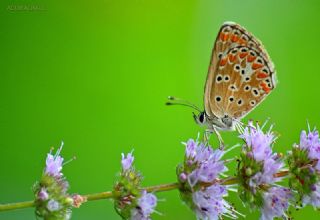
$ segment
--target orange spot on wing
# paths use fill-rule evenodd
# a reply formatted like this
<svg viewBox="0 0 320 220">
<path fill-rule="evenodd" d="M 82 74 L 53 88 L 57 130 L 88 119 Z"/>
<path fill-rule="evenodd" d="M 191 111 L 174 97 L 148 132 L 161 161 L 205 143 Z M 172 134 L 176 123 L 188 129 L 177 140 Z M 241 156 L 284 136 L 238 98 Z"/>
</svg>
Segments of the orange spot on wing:
<svg viewBox="0 0 320 220">
<path fill-rule="evenodd" d="M 247 58 L 247 61 L 250 62 L 254 61 L 256 57 L 254 56 L 249 55 Z"/>
<path fill-rule="evenodd" d="M 240 38 L 238 43 L 241 45 L 245 45 L 247 41 L 241 38 Z"/>
<path fill-rule="evenodd" d="M 227 62 L 227 58 L 222 58 L 220 61 L 220 66 L 224 66 Z"/>
<path fill-rule="evenodd" d="M 232 35 L 231 38 L 232 43 L 233 42 L 237 42 L 239 40 L 239 36 L 235 35 Z"/>
<path fill-rule="evenodd" d="M 247 53 L 249 52 L 243 52 L 239 54 L 239 57 L 242 59 L 249 54 Z"/>
<path fill-rule="evenodd" d="M 228 57 L 231 62 L 234 62 L 236 58 L 236 56 L 231 54 L 229 54 Z"/>
<path fill-rule="evenodd" d="M 268 74 L 261 72 L 260 71 L 257 75 L 257 78 L 265 78 L 269 76 Z"/>
<path fill-rule="evenodd" d="M 229 37 L 229 34 L 221 33 L 220 36 L 220 40 L 225 41 L 227 41 Z"/>
<path fill-rule="evenodd" d="M 263 64 L 257 63 L 253 63 L 252 65 L 252 69 L 255 70 L 259 68 L 263 67 Z"/>
<path fill-rule="evenodd" d="M 268 88 L 266 83 L 262 82 L 260 85 L 264 91 L 268 94 L 270 92 L 270 88 Z"/>
</svg>

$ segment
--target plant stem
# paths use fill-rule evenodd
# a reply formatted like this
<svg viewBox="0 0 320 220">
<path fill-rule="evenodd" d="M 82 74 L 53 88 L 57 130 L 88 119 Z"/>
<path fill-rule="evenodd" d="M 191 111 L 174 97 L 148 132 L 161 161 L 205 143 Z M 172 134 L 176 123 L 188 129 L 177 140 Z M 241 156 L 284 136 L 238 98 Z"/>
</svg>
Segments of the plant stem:
<svg viewBox="0 0 320 220">
<path fill-rule="evenodd" d="M 0 212 L 26 208 L 33 207 L 35 206 L 34 201 L 26 201 L 24 202 L 13 203 L 5 204 L 0 204 Z M 169 184 L 164 184 L 153 186 L 146 187 L 142 188 L 142 189 L 152 193 L 159 192 L 174 190 L 179 188 L 179 183 L 171 183 Z M 84 195 L 83 195 L 87 200 L 88 201 L 92 201 L 106 199 L 112 198 L 113 194 L 112 195 L 112 191 L 108 191 L 104 192 Z M 239 180 L 235 177 L 227 177 L 227 178 L 216 180 L 212 182 L 207 183 L 203 183 L 203 187 L 207 187 L 215 183 L 217 183 L 225 185 L 229 185 L 236 184 Z M 288 171 L 282 171 L 276 174 L 275 173 L 275 177 L 282 177 L 288 175 Z"/>
<path fill-rule="evenodd" d="M 26 208 L 33 207 L 34 205 L 34 201 L 27 201 L 23 202 L 14 203 L 4 204 L 0 204 L 0 212 L 3 211 L 8 211 L 13 210 Z"/>
</svg>

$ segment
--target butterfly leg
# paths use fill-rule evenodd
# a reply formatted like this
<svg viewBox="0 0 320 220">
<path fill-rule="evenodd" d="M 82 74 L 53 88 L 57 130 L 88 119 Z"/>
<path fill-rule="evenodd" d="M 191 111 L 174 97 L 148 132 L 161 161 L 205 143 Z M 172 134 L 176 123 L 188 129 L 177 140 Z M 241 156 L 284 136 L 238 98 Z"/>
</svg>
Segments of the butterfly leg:
<svg viewBox="0 0 320 220">
<path fill-rule="evenodd" d="M 205 138 L 206 142 L 208 142 L 210 135 L 214 132 L 216 135 L 218 139 L 220 147 L 219 145 L 219 149 L 223 150 L 224 148 L 224 142 L 220 134 L 216 128 L 214 127 L 211 129 L 207 129 L 205 132 Z"/>
</svg>

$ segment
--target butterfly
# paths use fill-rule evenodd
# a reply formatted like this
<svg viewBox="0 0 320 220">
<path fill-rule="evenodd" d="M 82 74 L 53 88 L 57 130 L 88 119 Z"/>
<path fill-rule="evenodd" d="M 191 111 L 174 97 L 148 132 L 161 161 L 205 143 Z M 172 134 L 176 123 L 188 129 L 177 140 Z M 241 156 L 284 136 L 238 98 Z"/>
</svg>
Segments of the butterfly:
<svg viewBox="0 0 320 220">
<path fill-rule="evenodd" d="M 194 119 L 199 125 L 206 126 L 209 133 L 215 132 L 222 144 L 222 139 L 218 131 L 221 130 L 235 130 L 235 128 L 242 129 L 241 123 L 241 119 L 249 113 L 267 97 L 272 92 L 276 85 L 275 71 L 274 66 L 267 52 L 261 42 L 244 28 L 238 24 L 231 22 L 225 22 L 221 26 L 215 41 L 210 63 L 204 91 L 204 112 L 194 105 L 186 101 L 170 96 L 167 105 L 171 105 L 176 104 L 189 106 L 199 111 L 198 115 L 194 114 Z"/>
</svg>

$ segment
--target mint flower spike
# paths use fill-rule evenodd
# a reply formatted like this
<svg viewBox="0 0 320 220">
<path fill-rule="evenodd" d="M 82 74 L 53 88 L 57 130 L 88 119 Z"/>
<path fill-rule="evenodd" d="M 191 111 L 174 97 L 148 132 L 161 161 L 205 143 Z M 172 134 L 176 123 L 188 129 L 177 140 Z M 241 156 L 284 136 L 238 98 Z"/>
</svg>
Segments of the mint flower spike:
<svg viewBox="0 0 320 220">
<path fill-rule="evenodd" d="M 292 188 L 298 192 L 299 196 L 298 200 L 301 201 L 303 206 L 307 205 L 311 205 L 315 208 L 320 208 L 320 180 L 319 176 L 320 170 L 320 142 L 318 130 L 314 129 L 311 131 L 308 123 L 308 132 L 304 131 L 301 132 L 299 145 L 294 145 L 288 157 L 289 170 L 292 174 L 289 179 L 289 183 Z"/>
<path fill-rule="evenodd" d="M 63 147 L 63 141 L 61 145 L 54 156 L 52 153 L 52 148 L 47 155 L 46 160 L 46 165 L 42 176 L 39 182 L 36 182 L 33 189 L 35 196 L 36 215 L 41 218 L 51 220 L 67 220 L 71 218 L 71 210 L 75 203 L 75 202 L 72 196 L 68 194 L 69 184 L 63 176 L 62 171 L 64 158 L 60 154 Z M 77 207 L 79 207 L 81 203 L 85 201 L 85 199 L 79 195 L 77 197 Z M 79 200 L 80 196 L 83 200 L 81 201 Z"/>
<path fill-rule="evenodd" d="M 286 212 L 289 206 L 289 201 L 293 195 L 291 191 L 287 188 L 279 186 L 275 186 L 275 183 L 283 179 L 275 175 L 283 168 L 284 164 L 282 160 L 282 155 L 272 152 L 272 146 L 276 138 L 271 130 L 273 126 L 265 133 L 259 125 L 254 126 L 251 121 L 248 127 L 245 128 L 243 133 L 239 137 L 245 141 L 245 144 L 240 155 L 240 161 L 238 172 L 239 185 L 238 192 L 242 201 L 253 209 L 259 208 L 262 214 L 261 217 L 263 220 L 286 216 Z"/>
<path fill-rule="evenodd" d="M 120 174 L 119 179 L 116 183 L 114 187 L 113 193 L 114 205 L 115 209 L 120 216 L 124 219 L 129 220 L 151 220 L 150 215 L 155 212 L 155 208 L 157 204 L 157 197 L 153 194 L 141 189 L 142 176 L 140 172 L 136 171 L 133 165 L 134 160 L 133 151 L 126 155 L 122 153 L 121 156 L 121 162 L 122 170 Z"/>
<path fill-rule="evenodd" d="M 155 208 L 157 204 L 157 198 L 154 194 L 150 193 L 147 193 L 147 191 L 143 190 L 140 198 L 138 199 L 136 208 L 132 209 L 131 212 L 131 220 L 149 220 L 152 213 L 155 212 Z"/>
<path fill-rule="evenodd" d="M 177 167 L 177 177 L 180 185 L 179 188 L 181 199 L 195 212 L 197 219 L 205 219 L 212 220 L 219 219 L 224 216 L 235 219 L 240 213 L 234 210 L 232 206 L 226 201 L 224 199 L 228 194 L 228 187 L 226 186 L 220 185 L 218 177 L 228 170 L 221 158 L 225 153 L 225 151 L 219 149 L 213 150 L 211 147 L 197 141 L 190 139 L 185 143 L 185 155 L 184 162 Z M 212 183 L 206 187 L 207 183 Z"/>
<path fill-rule="evenodd" d="M 289 201 L 292 197 L 292 193 L 288 188 L 282 187 L 278 186 L 280 187 L 271 187 L 268 191 L 264 193 L 263 198 L 264 204 L 263 202 L 263 207 L 261 208 L 261 212 L 262 214 L 260 219 L 263 220 L 270 220 L 274 218 L 275 217 L 283 217 L 288 220 L 288 216 L 285 212 L 289 207 Z"/>
<path fill-rule="evenodd" d="M 127 156 L 125 156 L 123 152 L 121 155 L 122 155 L 121 165 L 122 163 L 122 169 L 125 171 L 130 169 L 133 163 L 134 159 L 133 154 L 132 156 L 133 150 L 132 152 L 127 154 Z"/>
<path fill-rule="evenodd" d="M 52 155 L 52 150 L 51 148 L 50 153 L 47 154 L 46 163 L 45 173 L 52 176 L 62 176 L 61 169 L 62 171 L 62 165 L 64 159 L 60 156 L 60 153 L 63 147 L 64 143 L 63 141 L 61 144 L 61 145 L 57 151 L 55 155 Z"/>
</svg>

